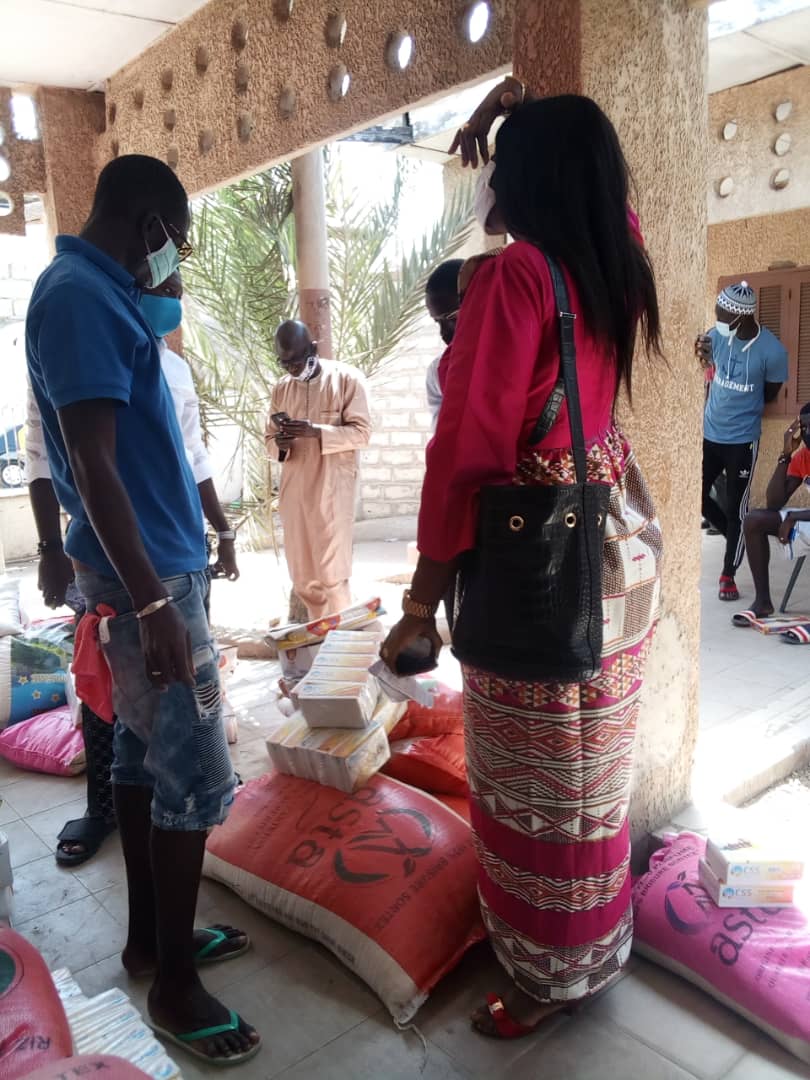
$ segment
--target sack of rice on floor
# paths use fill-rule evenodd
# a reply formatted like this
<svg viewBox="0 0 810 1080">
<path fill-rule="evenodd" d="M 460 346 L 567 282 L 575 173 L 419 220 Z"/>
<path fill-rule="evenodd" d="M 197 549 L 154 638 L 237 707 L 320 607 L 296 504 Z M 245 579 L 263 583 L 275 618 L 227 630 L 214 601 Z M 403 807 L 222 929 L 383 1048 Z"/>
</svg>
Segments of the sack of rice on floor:
<svg viewBox="0 0 810 1080">
<path fill-rule="evenodd" d="M 351 794 L 275 772 L 250 782 L 239 794 L 226 824 L 213 830 L 207 845 L 204 874 L 229 886 L 249 904 L 292 929 L 322 943 L 376 992 L 397 1022 L 409 1022 L 440 979 L 457 964 L 467 949 L 485 937 L 477 896 L 477 865 L 468 823 L 439 799 L 379 774 Z"/>
</svg>

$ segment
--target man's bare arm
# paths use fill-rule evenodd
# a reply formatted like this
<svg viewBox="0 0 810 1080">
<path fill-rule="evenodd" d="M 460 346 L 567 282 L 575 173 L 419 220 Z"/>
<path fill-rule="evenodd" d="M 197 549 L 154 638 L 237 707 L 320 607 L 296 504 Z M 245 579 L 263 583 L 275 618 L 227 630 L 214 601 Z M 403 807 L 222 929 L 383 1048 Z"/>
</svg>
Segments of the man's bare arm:
<svg viewBox="0 0 810 1080">
<path fill-rule="evenodd" d="M 74 403 L 59 410 L 58 417 L 76 486 L 91 524 L 103 548 L 137 610 L 167 596 L 167 591 L 147 555 L 132 504 L 118 472 L 116 461 L 116 412 L 120 406 L 110 400 L 94 400 Z M 168 605 L 141 621 L 141 637 L 150 677 L 158 685 L 166 685 L 173 680 L 193 684 L 194 674 L 188 634 L 182 619 L 172 605 Z"/>
</svg>

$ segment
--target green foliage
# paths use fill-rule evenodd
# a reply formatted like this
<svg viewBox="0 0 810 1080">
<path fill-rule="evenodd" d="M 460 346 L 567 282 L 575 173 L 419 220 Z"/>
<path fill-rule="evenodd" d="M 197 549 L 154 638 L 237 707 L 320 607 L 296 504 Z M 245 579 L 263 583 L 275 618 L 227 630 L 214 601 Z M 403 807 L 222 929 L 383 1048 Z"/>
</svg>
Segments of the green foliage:
<svg viewBox="0 0 810 1080">
<path fill-rule="evenodd" d="M 220 424 L 235 424 L 241 432 L 246 511 L 255 543 L 266 543 L 271 497 L 264 447 L 264 427 L 271 390 L 279 376 L 274 345 L 275 330 L 282 321 L 298 314 L 295 269 L 295 241 L 291 166 L 286 163 L 200 199 L 194 207 L 194 257 L 182 266 L 186 297 L 184 342 L 196 374 L 204 424 L 208 431 Z M 373 377 L 415 325 L 423 311 L 424 283 L 434 267 L 459 249 L 469 236 L 472 200 L 471 186 L 464 186 L 417 245 L 393 267 L 389 259 L 398 226 L 407 166 L 400 162 L 390 198 L 371 205 L 347 187 L 343 170 L 333 156 L 327 156 L 326 184 L 333 355 Z"/>
</svg>

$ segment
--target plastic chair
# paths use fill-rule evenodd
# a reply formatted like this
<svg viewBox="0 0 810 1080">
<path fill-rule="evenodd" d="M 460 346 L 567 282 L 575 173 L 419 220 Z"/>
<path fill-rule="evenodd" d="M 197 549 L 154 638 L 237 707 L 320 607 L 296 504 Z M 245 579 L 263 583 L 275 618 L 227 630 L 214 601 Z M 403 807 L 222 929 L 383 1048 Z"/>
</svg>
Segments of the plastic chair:
<svg viewBox="0 0 810 1080">
<path fill-rule="evenodd" d="M 795 564 L 781 603 L 779 610 L 780 613 L 785 613 L 792 593 L 807 556 L 802 555 L 795 560 Z"/>
</svg>

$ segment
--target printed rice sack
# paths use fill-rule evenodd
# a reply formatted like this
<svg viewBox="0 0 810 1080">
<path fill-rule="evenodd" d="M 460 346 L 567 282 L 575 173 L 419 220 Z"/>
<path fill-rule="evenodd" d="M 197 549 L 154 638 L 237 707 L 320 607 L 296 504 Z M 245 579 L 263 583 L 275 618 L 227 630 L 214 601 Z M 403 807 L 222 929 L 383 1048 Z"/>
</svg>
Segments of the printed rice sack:
<svg viewBox="0 0 810 1080">
<path fill-rule="evenodd" d="M 20 606 L 19 593 L 19 582 L 15 579 L 3 575 L 0 579 L 0 636 L 19 633 L 23 628 L 23 619 Z"/>
<path fill-rule="evenodd" d="M 37 1069 L 50 1063 L 59 1061 L 72 1053 L 72 1040 L 64 1010 L 42 955 L 24 938 L 11 929 L 0 929 L 0 1077 L 5 1080 L 27 1077 Z"/>
<path fill-rule="evenodd" d="M 123 1059 L 106 1055 L 84 1055 L 63 1060 L 38 1069 L 28 1076 L 28 1080 L 76 1080 L 99 1073 L 104 1080 L 144 1080 L 148 1075 Z"/>
<path fill-rule="evenodd" d="M 16 724 L 48 709 L 59 707 L 66 703 L 66 680 L 73 649 L 73 625 L 72 620 L 52 620 L 32 627 L 18 634 L 0 637 L 0 730 L 11 724 Z"/>
<path fill-rule="evenodd" d="M 383 773 L 423 790 L 436 794 L 447 794 L 465 797 L 468 791 L 463 733 L 452 733 L 437 736 L 407 739 L 390 743 L 391 759 L 381 768 Z"/>
<path fill-rule="evenodd" d="M 0 756 L 21 768 L 61 776 L 75 776 L 85 770 L 85 749 L 82 731 L 75 725 L 71 705 L 66 705 L 8 727 L 0 733 Z"/>
<path fill-rule="evenodd" d="M 806 916 L 798 908 L 760 908 L 718 909 L 698 881 L 698 860 L 705 854 L 706 840 L 684 832 L 651 857 L 649 872 L 635 881 L 633 891 L 635 926 L 634 947 L 640 954 L 692 982 L 774 1038 L 803 1061 L 810 1063 L 810 929 Z"/>
<path fill-rule="evenodd" d="M 456 965 L 468 948 L 485 937 L 477 896 L 477 865 L 468 824 L 439 800 L 379 774 L 351 795 L 283 774 L 271 773 L 247 784 L 237 797 L 227 823 L 213 830 L 207 845 L 204 874 L 231 887 L 245 901 L 285 925 L 322 943 L 375 991 L 398 1023 L 410 1020 L 439 980 Z"/>
<path fill-rule="evenodd" d="M 430 737 L 448 734 L 463 734 L 463 694 L 437 682 L 434 692 L 433 706 L 429 709 L 411 700 L 405 714 L 389 737 L 391 742 L 418 737 Z"/>
</svg>

